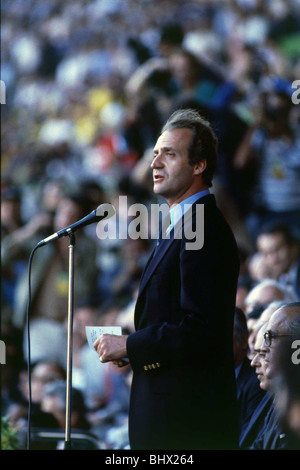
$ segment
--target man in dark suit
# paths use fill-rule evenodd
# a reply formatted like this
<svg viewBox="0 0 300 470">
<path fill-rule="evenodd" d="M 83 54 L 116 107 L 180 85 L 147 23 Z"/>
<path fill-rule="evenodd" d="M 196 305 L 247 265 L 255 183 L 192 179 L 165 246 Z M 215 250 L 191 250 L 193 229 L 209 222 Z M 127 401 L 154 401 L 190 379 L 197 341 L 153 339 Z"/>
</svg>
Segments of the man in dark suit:
<svg viewBox="0 0 300 470">
<path fill-rule="evenodd" d="M 248 332 L 246 316 L 240 308 L 236 307 L 235 309 L 234 324 L 234 333 L 233 338 L 236 381 L 237 387 L 237 394 L 239 413 L 239 435 L 242 436 L 247 428 L 249 423 L 266 393 L 266 391 L 260 387 L 260 383 L 258 379 L 254 368 L 251 366 L 249 358 L 247 357 L 249 332 Z"/>
<path fill-rule="evenodd" d="M 240 449 L 249 449 L 253 444 L 265 431 L 267 418 L 274 408 L 274 396 L 271 390 L 270 383 L 266 375 L 265 350 L 263 347 L 264 341 L 264 337 L 263 337 L 267 322 L 263 322 L 259 327 L 254 348 L 254 356 L 251 361 L 251 366 L 255 372 L 259 381 L 261 390 L 265 391 L 265 394 L 252 413 L 250 419 L 242 429 L 240 433 L 239 444 Z"/>
<path fill-rule="evenodd" d="M 265 376 L 269 389 L 273 392 L 275 399 L 275 408 L 270 410 L 265 420 L 263 432 L 256 438 L 250 449 L 265 450 L 292 449 L 293 445 L 291 438 L 290 432 L 284 433 L 283 424 L 279 412 L 280 403 L 278 399 L 278 363 L 280 352 L 280 344 L 282 340 L 289 337 L 295 339 L 295 327 L 300 319 L 300 302 L 293 302 L 285 305 L 279 308 L 271 315 L 264 332 L 264 341 L 262 346 L 265 356 Z M 286 395 L 282 402 L 287 399 Z"/>
<path fill-rule="evenodd" d="M 209 191 L 216 166 L 217 154 L 217 142 L 210 125 L 192 110 L 181 110 L 174 113 L 166 123 L 154 149 L 154 158 L 151 165 L 153 170 L 154 192 L 164 197 L 169 205 L 171 218 L 171 229 L 168 237 L 164 236 L 152 254 L 142 276 L 135 311 L 135 332 L 127 336 L 101 335 L 94 345 L 103 363 L 110 360 L 122 364 L 123 357 L 128 357 L 133 370 L 129 423 L 130 444 L 132 449 L 232 449 L 237 447 L 238 436 L 236 396 L 233 353 L 233 322 L 237 281 L 239 270 L 239 258 L 235 240 L 229 226 L 216 206 L 215 198 Z M 191 203 L 191 211 L 180 218 L 178 208 L 185 209 L 184 204 Z M 189 241 L 186 233 L 191 233 L 191 223 L 194 230 L 194 247 Z M 204 229 L 204 244 L 199 246 L 196 237 Z M 204 207 L 204 220 L 200 225 L 199 220 L 200 207 Z M 181 226 L 181 237 L 176 236 L 177 227 Z"/>
</svg>

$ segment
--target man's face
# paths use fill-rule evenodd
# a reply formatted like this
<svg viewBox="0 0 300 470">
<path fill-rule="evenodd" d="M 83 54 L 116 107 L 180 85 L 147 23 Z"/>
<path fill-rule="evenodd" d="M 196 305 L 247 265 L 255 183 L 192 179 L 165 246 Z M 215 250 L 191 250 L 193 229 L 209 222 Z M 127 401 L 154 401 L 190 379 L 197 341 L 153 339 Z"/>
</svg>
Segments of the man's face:
<svg viewBox="0 0 300 470">
<path fill-rule="evenodd" d="M 253 319 L 249 319 L 247 322 L 248 329 L 249 333 L 248 341 L 249 353 L 248 357 L 252 360 L 256 354 L 255 349 L 255 347 L 257 336 L 259 329 L 258 325 L 258 321 Z"/>
<path fill-rule="evenodd" d="M 263 234 L 259 236 L 257 240 L 257 244 L 259 252 L 263 255 L 264 262 L 268 270 L 272 277 L 277 278 L 282 274 L 287 272 L 290 268 L 292 263 L 296 256 L 295 249 L 297 248 L 286 243 L 281 233 L 276 233 L 272 234 Z"/>
<path fill-rule="evenodd" d="M 266 329 L 277 335 L 282 335 L 287 334 L 286 328 L 286 324 L 287 316 L 284 308 L 280 308 L 274 312 L 269 321 Z M 272 338 L 271 342 L 271 346 L 267 347 L 264 342 L 264 347 L 266 351 L 265 359 L 266 363 L 266 373 L 269 380 L 273 379 L 276 371 L 274 369 L 274 359 L 278 351 L 278 348 L 282 337 L 275 337 L 277 338 Z"/>
<path fill-rule="evenodd" d="M 171 207 L 193 194 L 193 193 L 201 190 L 201 187 L 195 190 L 196 176 L 204 171 L 206 164 L 205 160 L 192 166 L 188 162 L 188 150 L 192 136 L 192 130 L 184 128 L 165 131 L 159 138 L 154 149 L 154 158 L 151 165 L 153 171 L 154 193 L 163 196 L 167 201 Z"/>
<path fill-rule="evenodd" d="M 266 366 L 265 357 L 266 351 L 264 347 L 264 339 L 263 335 L 265 331 L 265 327 L 263 327 L 258 331 L 254 349 L 254 356 L 251 362 L 251 366 L 255 368 L 258 379 L 260 383 L 260 388 L 264 390 L 269 390 L 269 383 L 268 378 L 266 374 Z"/>
<path fill-rule="evenodd" d="M 45 363 L 40 363 L 35 366 L 32 373 L 32 398 L 33 402 L 40 402 L 43 394 L 44 388 L 46 384 L 55 380 L 63 380 L 64 377 L 59 369 L 53 364 L 53 365 Z"/>
</svg>

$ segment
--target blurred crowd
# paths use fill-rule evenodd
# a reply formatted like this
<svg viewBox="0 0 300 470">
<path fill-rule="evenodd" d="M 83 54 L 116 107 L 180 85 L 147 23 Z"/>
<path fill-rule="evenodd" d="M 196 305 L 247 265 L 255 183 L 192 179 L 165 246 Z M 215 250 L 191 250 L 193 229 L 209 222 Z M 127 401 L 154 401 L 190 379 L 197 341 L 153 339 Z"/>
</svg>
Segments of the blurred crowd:
<svg viewBox="0 0 300 470">
<path fill-rule="evenodd" d="M 300 3 L 296 0 L 189 0 L 76 0 L 61 2 L 57 0 L 5 0 L 1 2 L 2 20 L 1 80 L 5 83 L 6 103 L 2 104 L 1 215 L 2 247 L 1 338 L 6 344 L 6 365 L 1 366 L 2 413 L 24 438 L 28 416 L 28 390 L 26 324 L 28 293 L 28 264 L 30 253 L 40 240 L 82 218 L 104 202 L 111 202 L 116 209 L 119 226 L 127 226 L 131 218 L 118 209 L 119 196 L 127 196 L 128 205 L 138 202 L 150 207 L 154 201 L 150 165 L 153 147 L 164 122 L 177 107 L 191 107 L 200 111 L 211 123 L 219 139 L 219 163 L 212 190 L 220 207 L 235 233 L 240 252 L 241 268 L 237 294 L 236 354 L 237 380 L 246 361 L 253 380 L 238 381 L 241 403 L 241 439 L 258 405 L 267 402 L 261 413 L 258 427 L 241 443 L 241 447 L 279 448 L 283 440 L 266 441 L 266 435 L 291 434 L 294 447 L 300 443 L 300 367 L 291 362 L 291 340 L 299 341 L 300 255 L 300 112 L 293 99 L 293 82 L 300 79 Z M 93 224 L 76 233 L 72 428 L 95 436 L 100 448 L 128 448 L 127 421 L 131 374 L 130 366 L 120 369 L 110 364 L 100 364 L 97 355 L 86 343 L 85 325 L 120 325 L 127 334 L 133 331 L 133 311 L 140 277 L 154 240 L 122 238 L 99 240 Z M 68 282 L 68 237 L 43 246 L 36 253 L 32 263 L 30 316 L 32 401 L 32 427 L 59 430 L 64 429 Z M 275 325 L 288 339 L 274 351 L 263 335 Z M 260 371 L 265 360 L 271 372 Z M 36 448 L 51 445 L 35 441 Z M 87 441 L 86 448 L 95 447 L 94 441 Z M 245 391 L 250 381 L 254 389 Z"/>
</svg>

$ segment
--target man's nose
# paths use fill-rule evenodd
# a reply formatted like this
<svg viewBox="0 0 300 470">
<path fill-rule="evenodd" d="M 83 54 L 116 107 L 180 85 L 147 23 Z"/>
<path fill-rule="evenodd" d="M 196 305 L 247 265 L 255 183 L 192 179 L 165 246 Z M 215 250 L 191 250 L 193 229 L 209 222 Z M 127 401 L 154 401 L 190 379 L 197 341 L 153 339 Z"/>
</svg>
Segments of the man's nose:
<svg viewBox="0 0 300 470">
<path fill-rule="evenodd" d="M 252 359 L 250 364 L 252 367 L 256 367 L 258 363 L 259 353 L 255 353 L 254 357 Z"/>
<path fill-rule="evenodd" d="M 161 156 L 159 153 L 155 155 L 151 163 L 150 167 L 153 169 L 157 168 L 161 168 L 163 165 L 162 158 L 161 160 Z"/>
</svg>

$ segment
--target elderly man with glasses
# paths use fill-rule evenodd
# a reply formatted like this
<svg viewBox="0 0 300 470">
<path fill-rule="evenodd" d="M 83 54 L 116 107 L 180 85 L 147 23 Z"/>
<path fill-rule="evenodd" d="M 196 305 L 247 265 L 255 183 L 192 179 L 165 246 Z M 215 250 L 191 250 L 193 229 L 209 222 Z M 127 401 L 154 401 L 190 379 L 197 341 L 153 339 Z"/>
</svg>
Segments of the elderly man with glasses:
<svg viewBox="0 0 300 470">
<path fill-rule="evenodd" d="M 300 302 L 294 302 L 283 306 L 276 310 L 271 316 L 266 326 L 263 325 L 257 337 L 257 343 L 261 343 L 255 346 L 256 352 L 251 364 L 256 368 L 261 388 L 267 389 L 274 395 L 275 388 L 277 355 L 279 354 L 279 350 L 281 338 L 285 338 L 293 335 L 292 326 L 294 321 L 300 317 Z M 281 424 L 275 407 L 272 406 L 266 416 L 263 429 L 254 442 L 250 447 L 252 449 L 271 450 L 280 449 L 289 449 L 289 437 L 281 431 Z"/>
<path fill-rule="evenodd" d="M 263 349 L 264 339 L 264 333 L 268 322 L 260 323 L 256 337 L 251 365 L 255 370 L 261 389 L 265 391 L 265 394 L 252 414 L 251 418 L 240 434 L 239 445 L 240 449 L 249 449 L 262 434 L 264 432 L 266 416 L 272 411 L 274 406 L 273 401 L 273 395 L 265 370 L 265 355 L 266 351 Z"/>
<path fill-rule="evenodd" d="M 266 352 L 266 373 L 269 379 L 272 380 L 276 374 L 274 357 L 278 351 L 278 348 L 280 344 L 281 338 L 285 338 L 292 335 L 291 327 L 294 320 L 300 316 L 300 302 L 294 302 L 284 306 L 275 311 L 271 317 L 268 323 L 267 329 L 264 334 L 264 345 Z"/>
</svg>

